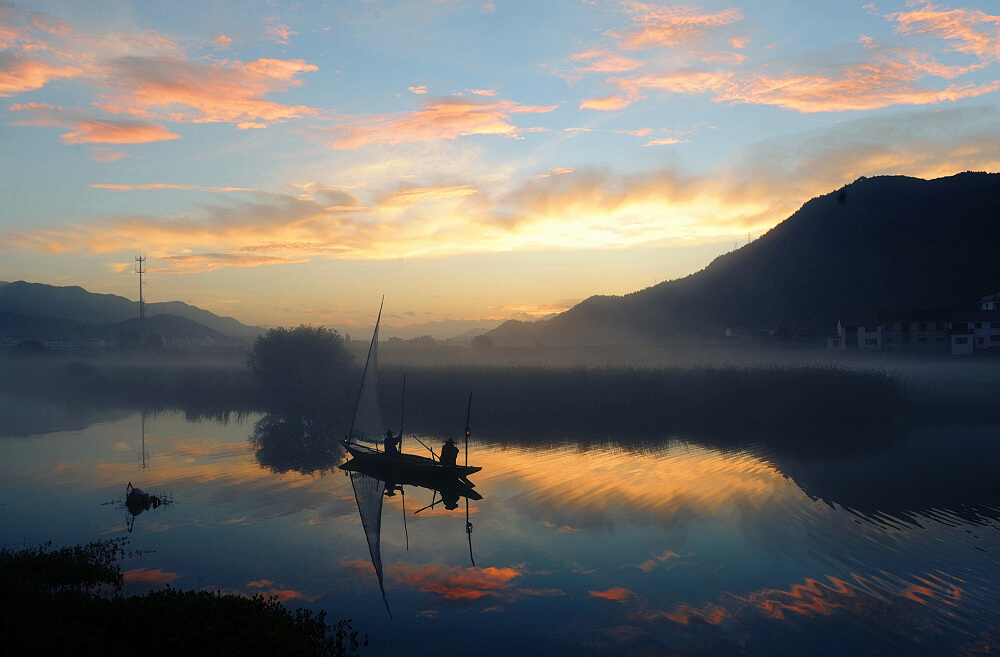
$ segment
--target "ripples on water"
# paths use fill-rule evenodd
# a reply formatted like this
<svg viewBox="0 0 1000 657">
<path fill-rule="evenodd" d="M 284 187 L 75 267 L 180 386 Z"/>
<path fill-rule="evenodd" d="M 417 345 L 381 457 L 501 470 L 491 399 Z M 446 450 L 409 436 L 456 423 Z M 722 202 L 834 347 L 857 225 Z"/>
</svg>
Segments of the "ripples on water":
<svg viewBox="0 0 1000 657">
<path fill-rule="evenodd" d="M 979 654 L 1000 649 L 997 612 L 1000 607 L 998 452 L 994 428 L 926 428 L 866 449 L 817 450 L 755 445 L 739 448 L 676 439 L 631 446 L 504 448 L 486 443 L 473 444 L 469 461 L 484 468 L 474 479 L 484 500 L 470 504 L 476 567 L 471 564 L 463 507 L 451 513 L 438 507 L 412 515 L 432 500 L 421 488 L 385 501 L 381 544 L 391 622 L 381 601 L 349 481 L 337 470 L 304 474 L 261 467 L 249 442 L 255 417 L 242 424 L 187 423 L 179 416 L 163 415 L 145 420 L 146 469 L 142 467 L 139 415 L 57 432 L 0 439 L 0 541 L 13 548 L 48 541 L 69 544 L 120 534 L 126 526 L 120 503 L 127 481 L 175 502 L 137 516 L 131 542 L 139 550 L 154 550 L 125 564 L 130 591 L 161 585 L 277 595 L 289 604 L 327 609 L 333 618 L 349 617 L 374 640 L 370 654 L 437 654 L 459 650 L 487 654 L 779 654 Z"/>
</svg>

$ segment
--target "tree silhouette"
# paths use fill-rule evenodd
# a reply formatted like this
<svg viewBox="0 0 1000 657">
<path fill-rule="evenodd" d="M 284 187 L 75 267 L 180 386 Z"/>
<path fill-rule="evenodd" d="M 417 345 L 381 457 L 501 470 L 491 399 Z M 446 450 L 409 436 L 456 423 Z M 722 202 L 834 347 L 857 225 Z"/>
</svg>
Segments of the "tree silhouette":
<svg viewBox="0 0 1000 657">
<path fill-rule="evenodd" d="M 278 327 L 257 338 L 248 359 L 248 366 L 263 388 L 269 407 L 280 409 L 294 409 L 305 412 L 322 410 L 336 397 L 343 396 L 344 377 L 354 356 L 346 349 L 343 338 L 336 330 L 320 327 L 301 325 L 292 329 Z"/>
</svg>

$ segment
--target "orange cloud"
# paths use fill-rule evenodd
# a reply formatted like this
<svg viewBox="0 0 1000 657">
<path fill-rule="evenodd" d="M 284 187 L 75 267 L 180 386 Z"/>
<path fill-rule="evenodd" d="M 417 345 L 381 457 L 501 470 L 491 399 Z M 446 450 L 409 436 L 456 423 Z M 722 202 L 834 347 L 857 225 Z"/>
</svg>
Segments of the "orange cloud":
<svg viewBox="0 0 1000 657">
<path fill-rule="evenodd" d="M 101 162 L 114 162 L 122 159 L 132 157 L 128 154 L 123 152 L 114 151 L 105 147 L 94 147 L 92 150 L 91 160 Z"/>
<path fill-rule="evenodd" d="M 107 66 L 107 75 L 112 82 L 104 96 L 103 109 L 115 114 L 123 113 L 178 122 L 230 122 L 245 127 L 259 127 L 303 116 L 318 116 L 318 110 L 304 106 L 290 106 L 265 100 L 266 95 L 300 85 L 299 74 L 318 70 L 316 66 L 300 60 L 260 59 L 248 62 L 226 60 L 207 64 L 190 61 L 174 55 L 162 55 L 151 57 L 120 57 Z"/>
<path fill-rule="evenodd" d="M 409 205 L 425 201 L 431 201 L 458 198 L 474 195 L 480 193 L 473 185 L 455 185 L 442 187 L 415 187 L 402 189 L 390 195 L 381 201 L 381 205 Z"/>
<path fill-rule="evenodd" d="M 82 67 L 66 64 L 52 64 L 35 57 L 25 56 L 10 52 L 0 52 L 0 97 L 5 97 L 41 88 L 52 80 L 72 78 L 81 75 L 83 71 Z"/>
<path fill-rule="evenodd" d="M 471 92 L 475 95 L 491 97 L 495 96 L 499 93 L 493 89 L 472 89 Z"/>
<path fill-rule="evenodd" d="M 12 105 L 9 110 L 28 114 L 30 118 L 14 121 L 11 125 L 70 128 L 71 131 L 61 135 L 61 140 L 67 144 L 97 143 L 138 144 L 168 140 L 179 139 L 180 135 L 172 133 L 162 126 L 154 123 L 130 120 L 110 120 L 87 117 L 77 112 L 50 105 L 34 103 Z"/>
<path fill-rule="evenodd" d="M 512 581 L 523 574 L 516 568 L 468 568 L 454 567 L 446 568 L 435 565 L 416 567 L 406 564 L 396 564 L 385 569 L 400 583 L 416 587 L 422 591 L 436 594 L 448 600 L 476 600 L 486 596 L 499 597 L 509 586 Z"/>
<path fill-rule="evenodd" d="M 919 88 L 912 84 L 913 68 L 901 61 L 884 61 L 877 63 L 869 62 L 842 68 L 837 75 L 803 74 L 789 72 L 780 76 L 753 75 L 741 80 L 733 79 L 726 90 L 715 98 L 715 102 L 732 102 L 773 105 L 806 113 L 832 111 L 869 110 L 900 104 L 919 105 L 932 104 L 979 96 L 1000 89 L 1000 81 L 977 84 L 951 85 L 940 91 Z"/>
<path fill-rule="evenodd" d="M 520 113 L 542 113 L 554 110 L 555 106 L 524 106 L 511 101 L 482 102 L 457 98 L 440 98 L 425 102 L 422 108 L 412 113 L 371 118 L 356 118 L 352 124 L 344 124 L 331 128 L 315 128 L 309 133 L 322 141 L 328 133 L 334 136 L 328 143 L 334 149 L 351 149 L 373 144 L 385 144 L 396 145 L 410 142 L 436 140 L 450 140 L 469 135 L 498 135 L 518 139 L 525 130 L 510 123 L 510 115 Z"/>
<path fill-rule="evenodd" d="M 614 34 L 623 48 L 634 50 L 653 48 L 671 47 L 701 37 L 707 30 L 741 21 L 744 17 L 740 9 L 729 9 L 714 13 L 705 13 L 695 8 L 679 6 L 664 7 L 636 2 L 625 3 L 625 10 L 632 17 L 633 27 Z"/>
<path fill-rule="evenodd" d="M 309 262 L 309 258 L 290 258 L 266 255 L 227 253 L 198 253 L 200 254 L 163 256 L 156 260 L 167 263 L 162 267 L 151 267 L 149 271 L 180 274 L 202 273 L 228 267 L 249 268 L 267 265 L 304 263 Z"/>
<path fill-rule="evenodd" d="M 415 94 L 427 94 L 427 89 L 426 85 L 421 85 L 419 86 L 414 86 L 408 87 L 408 90 Z"/>
<path fill-rule="evenodd" d="M 904 34 L 927 34 L 946 40 L 954 51 L 973 55 L 985 63 L 1000 60 L 1000 16 L 990 15 L 978 10 L 966 9 L 949 9 L 938 7 L 926 2 L 923 7 L 910 11 L 890 14 L 885 18 L 898 23 L 897 30 Z"/>
<path fill-rule="evenodd" d="M 606 591 L 598 591 L 590 590 L 589 592 L 590 596 L 621 603 L 625 601 L 627 598 L 635 595 L 633 591 L 620 587 L 614 587 Z"/>
<path fill-rule="evenodd" d="M 578 71 L 592 73 L 620 73 L 632 71 L 641 67 L 643 63 L 630 57 L 602 50 L 592 50 L 574 54 L 571 59 L 577 62 L 590 62 Z"/>
</svg>

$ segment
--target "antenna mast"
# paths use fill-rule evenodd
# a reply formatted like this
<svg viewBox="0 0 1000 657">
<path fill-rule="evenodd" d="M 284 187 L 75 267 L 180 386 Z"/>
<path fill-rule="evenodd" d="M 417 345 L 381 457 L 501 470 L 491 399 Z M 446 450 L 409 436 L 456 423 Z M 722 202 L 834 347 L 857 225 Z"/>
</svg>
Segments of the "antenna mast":
<svg viewBox="0 0 1000 657">
<path fill-rule="evenodd" d="M 145 266 L 146 257 L 139 255 L 135 257 L 136 265 L 135 272 L 139 274 L 139 337 L 140 343 L 143 343 L 145 338 L 144 326 L 145 316 L 145 310 L 142 287 L 142 275 L 147 272 Z"/>
</svg>

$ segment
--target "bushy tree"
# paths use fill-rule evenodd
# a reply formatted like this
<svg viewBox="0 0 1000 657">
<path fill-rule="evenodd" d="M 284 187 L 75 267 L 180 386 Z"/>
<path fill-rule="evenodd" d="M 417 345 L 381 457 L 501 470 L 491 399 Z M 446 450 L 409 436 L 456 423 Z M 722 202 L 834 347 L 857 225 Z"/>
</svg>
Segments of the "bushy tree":
<svg viewBox="0 0 1000 657">
<path fill-rule="evenodd" d="M 292 329 L 278 327 L 257 338 L 248 359 L 248 366 L 263 387 L 268 401 L 273 407 L 309 410 L 320 410 L 336 396 L 342 396 L 343 381 L 353 357 L 346 347 L 342 336 L 334 329 L 301 325 Z"/>
</svg>

